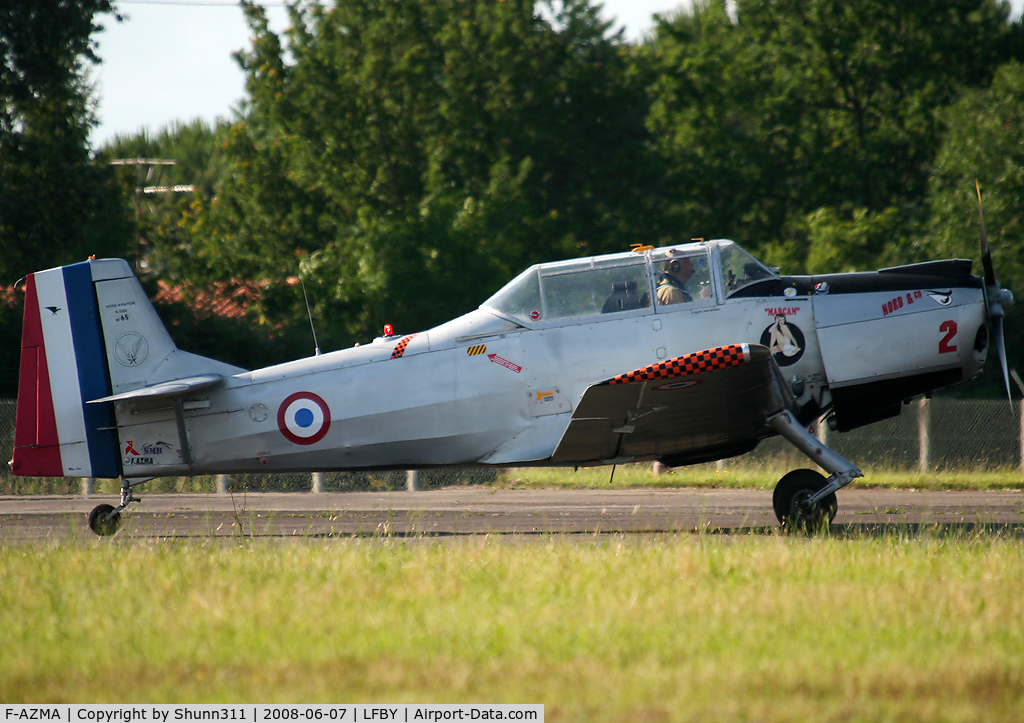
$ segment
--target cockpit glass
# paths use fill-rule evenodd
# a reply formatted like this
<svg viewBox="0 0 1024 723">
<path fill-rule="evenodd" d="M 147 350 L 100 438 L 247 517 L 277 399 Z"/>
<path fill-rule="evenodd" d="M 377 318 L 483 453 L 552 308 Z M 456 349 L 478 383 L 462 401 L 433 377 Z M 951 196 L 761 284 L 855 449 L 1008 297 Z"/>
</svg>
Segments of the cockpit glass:
<svg viewBox="0 0 1024 723">
<path fill-rule="evenodd" d="M 551 263 L 533 267 L 512 281 L 485 302 L 483 306 L 525 323 L 563 319 L 649 308 L 651 304 L 651 288 L 645 257 L 641 255 L 620 254 L 609 257 L 581 259 Z"/>
<path fill-rule="evenodd" d="M 689 244 L 681 246 L 652 251 L 651 258 L 657 281 L 656 298 L 659 307 L 711 299 L 713 295 L 710 266 L 706 247 L 702 245 Z"/>
<path fill-rule="evenodd" d="M 719 240 L 715 245 L 693 243 L 647 250 L 644 254 L 627 253 L 546 263 L 531 267 L 510 282 L 484 303 L 484 307 L 529 326 L 533 323 L 646 310 L 672 310 L 689 308 L 678 304 L 711 304 L 715 302 L 711 262 L 717 248 L 722 274 L 722 287 L 727 295 L 757 281 L 776 277 L 773 272 L 732 242 Z"/>
<path fill-rule="evenodd" d="M 539 320 L 541 316 L 541 300 L 538 267 L 534 266 L 528 269 L 503 287 L 485 302 L 483 306 L 493 309 L 510 318 L 526 322 Z"/>
<path fill-rule="evenodd" d="M 767 279 L 776 278 L 776 274 L 733 242 L 720 247 L 719 255 L 722 275 L 722 282 L 727 296 L 753 283 Z"/>
<path fill-rule="evenodd" d="M 545 319 L 558 319 L 617 312 L 650 307 L 650 288 L 644 256 L 635 256 L 631 258 L 588 259 L 541 267 L 541 284 Z"/>
</svg>

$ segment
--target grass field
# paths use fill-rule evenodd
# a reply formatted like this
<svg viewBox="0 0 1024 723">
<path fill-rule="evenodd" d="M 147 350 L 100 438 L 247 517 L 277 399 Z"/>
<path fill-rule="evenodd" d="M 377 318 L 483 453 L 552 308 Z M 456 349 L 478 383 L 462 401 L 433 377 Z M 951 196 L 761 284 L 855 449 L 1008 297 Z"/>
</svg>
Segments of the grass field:
<svg viewBox="0 0 1024 723">
<path fill-rule="evenodd" d="M 727 488 L 772 489 L 784 473 L 794 468 L 813 467 L 806 459 L 790 456 L 767 460 L 762 464 L 734 464 L 721 469 L 714 464 L 704 464 L 674 469 L 659 475 L 653 474 L 651 464 L 631 464 L 574 469 L 535 467 L 492 470 L 477 474 L 475 470 L 457 471 L 449 475 L 436 471 L 426 472 L 429 477 L 421 481 L 425 488 L 471 483 L 506 488 L 565 488 L 588 489 L 708 487 Z M 854 481 L 855 485 L 889 488 L 947 490 L 976 489 L 1024 489 L 1024 473 L 1019 469 L 942 470 L 924 474 L 917 472 L 864 468 L 865 478 Z M 81 488 L 80 480 L 68 478 L 14 478 L 0 479 L 0 494 L 76 494 Z M 153 479 L 141 488 L 141 493 L 213 493 L 216 489 L 215 478 L 211 476 Z M 357 484 L 325 488 L 331 491 L 347 491 L 351 489 L 405 489 L 405 472 L 386 472 L 375 475 L 363 474 Z M 271 482 L 252 489 L 235 481 L 232 490 L 272 491 L 297 491 L 293 486 L 275 487 Z M 118 480 L 95 480 L 96 494 L 118 494 Z"/>
<path fill-rule="evenodd" d="M 950 537 L 896 532 L 850 539 L 767 536 L 669 536 L 654 538 L 469 538 L 455 541 L 371 539 L 257 543 L 247 539 L 184 544 L 90 539 L 58 546 L 0 546 L 0 700 L 7 702 L 184 702 L 545 703 L 547 721 L 1024 721 L 1024 549 L 1021 541 L 981 532 Z"/>
<path fill-rule="evenodd" d="M 498 486 L 532 488 L 654 488 L 699 487 L 773 489 L 780 478 L 791 469 L 802 467 L 815 467 L 804 460 L 787 460 L 761 466 L 732 466 L 720 469 L 713 464 L 698 465 L 670 470 L 660 475 L 654 475 L 650 464 L 629 464 L 616 467 L 613 474 L 612 467 L 570 468 L 526 468 L 502 470 L 494 484 Z M 1024 472 L 1018 469 L 937 471 L 927 474 L 879 469 L 864 469 L 865 477 L 854 481 L 854 485 L 902 489 L 967 490 L 1024 489 Z"/>
</svg>

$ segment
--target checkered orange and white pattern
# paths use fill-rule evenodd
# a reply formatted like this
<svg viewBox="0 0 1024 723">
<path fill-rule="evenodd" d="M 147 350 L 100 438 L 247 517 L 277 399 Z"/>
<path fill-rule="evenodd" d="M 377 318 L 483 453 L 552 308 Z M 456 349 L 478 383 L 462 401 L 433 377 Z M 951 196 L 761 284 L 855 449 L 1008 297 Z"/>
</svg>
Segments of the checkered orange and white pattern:
<svg viewBox="0 0 1024 723">
<path fill-rule="evenodd" d="M 401 358 L 403 355 L 408 344 L 417 334 L 413 334 L 404 337 L 400 340 L 392 352 L 391 359 Z"/>
<path fill-rule="evenodd" d="M 605 382 L 607 384 L 622 384 L 687 376 L 723 369 L 741 364 L 749 359 L 749 351 L 746 344 L 737 344 L 716 347 L 681 356 L 623 374 Z"/>
</svg>

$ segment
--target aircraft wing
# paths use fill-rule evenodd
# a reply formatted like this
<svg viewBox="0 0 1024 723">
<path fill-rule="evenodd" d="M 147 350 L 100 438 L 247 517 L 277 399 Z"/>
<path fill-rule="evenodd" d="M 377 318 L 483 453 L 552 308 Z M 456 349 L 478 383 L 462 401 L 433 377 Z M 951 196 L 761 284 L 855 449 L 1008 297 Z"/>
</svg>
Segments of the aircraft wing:
<svg viewBox="0 0 1024 723">
<path fill-rule="evenodd" d="M 793 399 L 768 348 L 757 344 L 738 344 L 707 349 L 636 370 L 590 386 L 582 396 L 551 460 L 556 463 L 598 463 L 627 458 L 659 458 L 670 464 L 689 464 L 747 452 L 761 439 L 773 434 L 766 420 L 775 413 L 794 406 Z"/>
</svg>

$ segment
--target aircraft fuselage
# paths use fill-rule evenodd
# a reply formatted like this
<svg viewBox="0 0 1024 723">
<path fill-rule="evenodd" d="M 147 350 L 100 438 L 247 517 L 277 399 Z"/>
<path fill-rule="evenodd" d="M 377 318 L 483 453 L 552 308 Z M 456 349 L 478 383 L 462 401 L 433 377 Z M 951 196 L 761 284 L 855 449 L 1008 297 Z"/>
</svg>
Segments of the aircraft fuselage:
<svg viewBox="0 0 1024 723">
<path fill-rule="evenodd" d="M 985 360 L 983 295 L 976 276 L 893 271 L 881 273 L 778 278 L 762 281 L 728 297 L 717 285 L 710 297 L 672 306 L 646 307 L 587 317 L 525 323 L 484 307 L 426 332 L 377 339 L 372 343 L 228 377 L 221 388 L 177 399 L 119 405 L 118 417 L 125 475 L 150 476 L 200 473 L 409 468 L 543 463 L 552 458 L 576 405 L 589 386 L 617 374 L 720 345 L 742 342 L 770 347 L 805 422 L 837 405 L 839 428 L 848 428 L 898 412 L 901 401 L 975 375 Z M 594 463 L 607 460 L 560 460 L 560 464 Z"/>
</svg>

